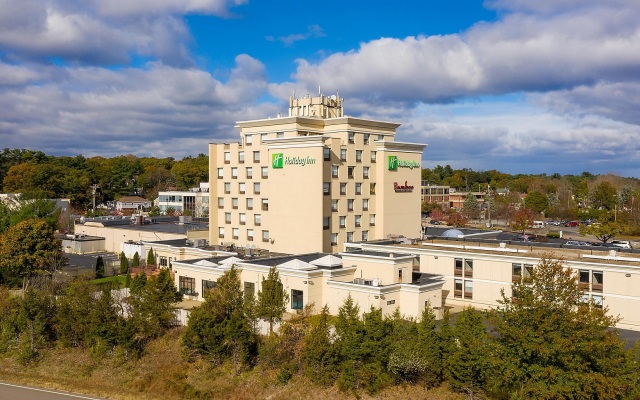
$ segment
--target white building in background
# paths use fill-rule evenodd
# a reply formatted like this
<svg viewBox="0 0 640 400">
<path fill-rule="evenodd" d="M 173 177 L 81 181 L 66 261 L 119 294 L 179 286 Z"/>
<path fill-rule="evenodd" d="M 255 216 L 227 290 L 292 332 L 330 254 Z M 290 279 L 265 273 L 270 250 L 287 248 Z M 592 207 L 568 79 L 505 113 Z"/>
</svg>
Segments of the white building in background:
<svg viewBox="0 0 640 400">
<path fill-rule="evenodd" d="M 168 209 L 172 208 L 177 214 L 184 214 L 186 210 L 193 216 L 199 218 L 209 216 L 209 182 L 201 183 L 199 187 L 193 188 L 187 191 L 163 191 L 159 192 L 159 196 L 156 204 L 162 213 L 166 213 Z"/>
</svg>

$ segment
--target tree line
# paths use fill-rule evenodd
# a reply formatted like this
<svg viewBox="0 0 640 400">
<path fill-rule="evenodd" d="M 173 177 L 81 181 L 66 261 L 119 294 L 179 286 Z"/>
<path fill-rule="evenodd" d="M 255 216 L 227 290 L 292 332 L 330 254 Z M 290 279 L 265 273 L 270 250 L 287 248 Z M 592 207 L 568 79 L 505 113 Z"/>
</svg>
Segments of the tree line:
<svg viewBox="0 0 640 400">
<path fill-rule="evenodd" d="M 66 156 L 51 156 L 39 151 L 5 148 L 0 154 L 0 192 L 38 193 L 40 197 L 51 198 L 70 198 L 74 209 L 87 210 L 92 203 L 93 184 L 101 188 L 99 201 L 107 201 L 114 200 L 122 196 L 137 193 L 151 199 L 157 197 L 158 192 L 172 188 L 183 190 L 198 186 L 199 182 L 208 182 L 208 155 L 200 154 L 196 157 L 186 157 L 179 161 L 172 158 L 138 157 L 131 154 L 108 158 L 98 156 L 89 158 L 79 155 L 74 157 Z"/>
</svg>

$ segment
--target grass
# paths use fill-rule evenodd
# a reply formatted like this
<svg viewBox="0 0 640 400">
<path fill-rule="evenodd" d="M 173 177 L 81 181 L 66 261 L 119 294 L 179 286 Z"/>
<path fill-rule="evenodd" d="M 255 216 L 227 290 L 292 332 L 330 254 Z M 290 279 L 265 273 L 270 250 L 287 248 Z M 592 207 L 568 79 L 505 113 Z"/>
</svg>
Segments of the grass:
<svg viewBox="0 0 640 400">
<path fill-rule="evenodd" d="M 112 282 L 116 283 L 119 287 L 119 288 L 123 288 L 125 286 L 126 282 L 126 276 L 124 275 L 115 275 L 117 276 L 106 277 L 98 279 L 91 280 L 92 285 L 93 284 L 99 284 Z"/>
<path fill-rule="evenodd" d="M 46 352 L 41 361 L 24 366 L 18 363 L 15 357 L 8 355 L 0 356 L 0 380 L 35 386 L 68 391 L 119 400 L 139 400 L 218 399 L 254 399 L 258 398 L 276 400 L 305 399 L 341 400 L 354 398 L 353 394 L 341 392 L 335 387 L 319 387 L 302 376 L 294 376 L 285 386 L 278 382 L 277 371 L 259 367 L 236 375 L 231 365 L 226 364 L 216 367 L 202 361 L 188 362 L 182 357 L 181 338 L 182 329 L 177 329 L 151 343 L 140 360 L 127 360 L 117 356 L 102 358 L 91 357 L 88 351 L 80 349 L 52 349 Z M 444 387 L 427 390 L 419 386 L 405 385 L 388 388 L 374 397 L 361 393 L 361 399 L 422 399 L 461 400 L 463 396 L 451 392 Z"/>
</svg>

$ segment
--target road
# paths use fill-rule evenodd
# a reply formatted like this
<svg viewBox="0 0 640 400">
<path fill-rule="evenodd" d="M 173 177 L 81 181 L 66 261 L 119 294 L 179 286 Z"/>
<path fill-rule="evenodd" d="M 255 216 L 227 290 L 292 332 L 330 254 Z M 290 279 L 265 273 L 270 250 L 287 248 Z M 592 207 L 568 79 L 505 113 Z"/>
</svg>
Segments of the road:
<svg viewBox="0 0 640 400">
<path fill-rule="evenodd" d="M 36 388 L 19 385 L 2 382 L 0 382 L 0 399 L 23 400 L 102 400 L 102 399 L 79 394 L 75 394 L 50 390 L 46 389 Z"/>
</svg>

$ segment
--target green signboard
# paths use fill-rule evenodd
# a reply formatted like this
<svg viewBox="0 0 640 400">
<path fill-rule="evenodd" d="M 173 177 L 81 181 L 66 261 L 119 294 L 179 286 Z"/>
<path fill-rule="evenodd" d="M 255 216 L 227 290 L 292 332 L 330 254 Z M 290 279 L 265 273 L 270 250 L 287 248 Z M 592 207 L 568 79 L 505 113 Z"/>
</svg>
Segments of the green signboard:
<svg viewBox="0 0 640 400">
<path fill-rule="evenodd" d="M 290 157 L 289 156 L 285 157 L 282 153 L 274 153 L 271 160 L 272 164 L 272 168 L 277 169 L 281 169 L 285 165 L 297 165 L 302 166 L 315 164 L 317 159 L 306 156 L 307 157 L 303 157 L 296 156 Z"/>
<path fill-rule="evenodd" d="M 284 160 L 283 153 L 275 153 L 273 154 L 272 155 L 272 168 L 283 168 L 283 162 Z"/>
<path fill-rule="evenodd" d="M 420 163 L 419 163 L 415 161 L 399 160 L 397 156 L 388 156 L 388 170 L 391 171 L 396 171 L 399 167 L 402 168 L 410 168 L 408 169 L 420 168 Z"/>
<path fill-rule="evenodd" d="M 393 171 L 397 170 L 398 166 L 398 160 L 397 156 L 388 156 L 388 170 Z"/>
</svg>

